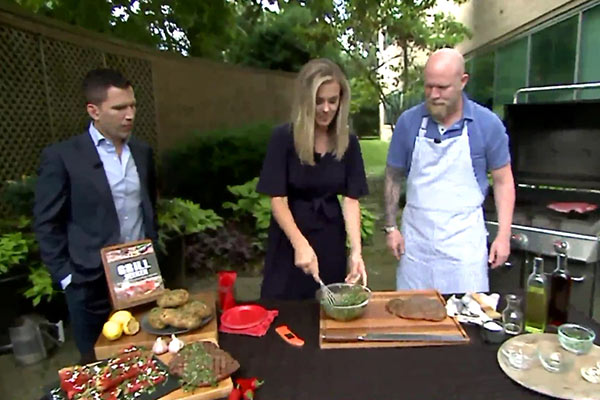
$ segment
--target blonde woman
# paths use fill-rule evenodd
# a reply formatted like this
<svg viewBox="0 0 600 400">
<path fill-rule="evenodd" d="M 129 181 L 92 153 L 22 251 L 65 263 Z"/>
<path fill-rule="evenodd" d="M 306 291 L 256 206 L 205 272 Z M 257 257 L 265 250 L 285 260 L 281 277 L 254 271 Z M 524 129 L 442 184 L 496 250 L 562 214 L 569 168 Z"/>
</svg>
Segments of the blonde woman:
<svg viewBox="0 0 600 400">
<path fill-rule="evenodd" d="M 292 299 L 313 298 L 318 287 L 316 280 L 319 276 L 326 284 L 345 281 L 354 283 L 360 280 L 366 285 L 367 276 L 361 252 L 359 197 L 369 194 L 358 139 L 348 133 L 348 119 L 350 92 L 348 81 L 339 67 L 328 59 L 314 59 L 303 66 L 297 78 L 291 124 L 280 126 L 274 129 L 263 165 L 257 190 L 271 197 L 272 214 L 261 294 L 261 298 Z M 343 196 L 343 211 L 337 198 L 338 194 Z M 350 243 L 349 254 L 346 249 L 346 236 Z"/>
</svg>

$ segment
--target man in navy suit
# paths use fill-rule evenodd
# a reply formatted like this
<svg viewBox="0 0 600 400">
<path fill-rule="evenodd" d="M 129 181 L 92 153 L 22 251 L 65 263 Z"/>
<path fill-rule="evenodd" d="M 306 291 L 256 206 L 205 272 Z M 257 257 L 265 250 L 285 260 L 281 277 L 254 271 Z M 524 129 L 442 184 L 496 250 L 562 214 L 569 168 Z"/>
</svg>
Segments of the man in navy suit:
<svg viewBox="0 0 600 400">
<path fill-rule="evenodd" d="M 148 238 L 157 240 L 155 210 L 156 192 L 153 156 L 149 145 L 131 136 L 136 110 L 136 102 L 133 87 L 119 72 L 108 69 L 96 69 L 88 73 L 83 82 L 87 111 L 91 119 L 89 127 L 85 132 L 62 142 L 51 145 L 43 150 L 36 189 L 34 211 L 34 227 L 39 245 L 42 259 L 49 269 L 52 277 L 65 291 L 74 337 L 84 363 L 95 360 L 94 345 L 111 310 L 107 285 L 100 253 L 101 247 Z"/>
</svg>

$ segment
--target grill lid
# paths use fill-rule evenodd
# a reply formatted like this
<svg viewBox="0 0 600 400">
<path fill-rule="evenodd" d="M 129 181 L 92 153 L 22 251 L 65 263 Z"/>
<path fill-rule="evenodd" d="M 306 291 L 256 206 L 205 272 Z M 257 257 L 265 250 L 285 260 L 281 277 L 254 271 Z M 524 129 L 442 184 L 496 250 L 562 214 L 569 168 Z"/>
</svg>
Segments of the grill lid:
<svg viewBox="0 0 600 400">
<path fill-rule="evenodd" d="M 522 104 L 505 105 L 505 121 L 510 140 L 513 173 L 517 184 L 544 186 L 555 188 L 571 188 L 593 190 L 600 190 L 600 101 L 580 101 L 573 102 Z"/>
</svg>

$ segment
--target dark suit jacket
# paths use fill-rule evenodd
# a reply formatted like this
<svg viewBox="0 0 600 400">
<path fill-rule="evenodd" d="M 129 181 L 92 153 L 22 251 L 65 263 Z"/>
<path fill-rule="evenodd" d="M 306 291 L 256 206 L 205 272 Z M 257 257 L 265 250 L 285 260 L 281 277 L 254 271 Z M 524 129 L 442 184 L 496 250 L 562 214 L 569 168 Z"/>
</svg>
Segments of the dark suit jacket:
<svg viewBox="0 0 600 400">
<path fill-rule="evenodd" d="M 109 184 L 99 156 L 89 132 L 87 132 L 43 149 L 36 187 L 34 211 L 34 228 L 39 245 L 42 259 L 49 269 L 54 281 L 58 283 L 71 273 L 73 282 L 77 283 L 97 279 L 104 274 L 100 252 L 101 248 L 120 243 L 120 227 Z M 156 196 L 156 178 L 152 150 L 148 144 L 131 137 L 128 144 L 140 177 L 143 220 L 146 236 L 155 241 L 157 237 L 155 210 Z"/>
</svg>

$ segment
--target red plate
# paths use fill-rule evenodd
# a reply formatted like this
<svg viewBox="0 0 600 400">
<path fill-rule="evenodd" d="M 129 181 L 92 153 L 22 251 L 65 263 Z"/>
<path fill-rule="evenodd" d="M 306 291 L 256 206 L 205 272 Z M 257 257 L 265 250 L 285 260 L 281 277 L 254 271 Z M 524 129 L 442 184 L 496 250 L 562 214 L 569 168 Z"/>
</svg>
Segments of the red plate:
<svg viewBox="0 0 600 400">
<path fill-rule="evenodd" d="M 244 329 L 256 326 L 266 319 L 268 315 L 268 311 L 264 307 L 257 305 L 241 305 L 227 309 L 221 316 L 221 324 L 226 327 L 232 329 Z"/>
</svg>

